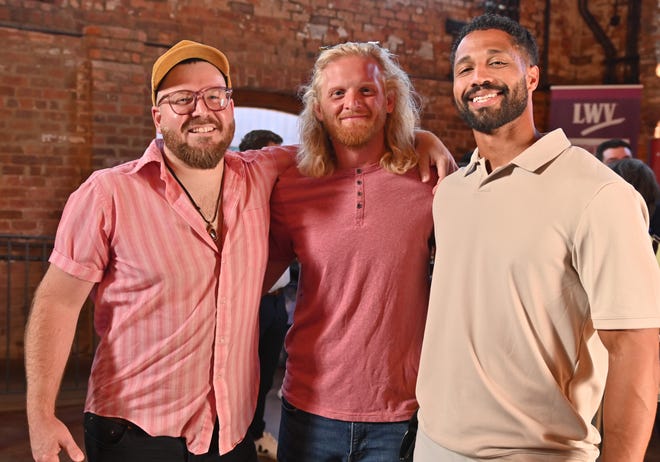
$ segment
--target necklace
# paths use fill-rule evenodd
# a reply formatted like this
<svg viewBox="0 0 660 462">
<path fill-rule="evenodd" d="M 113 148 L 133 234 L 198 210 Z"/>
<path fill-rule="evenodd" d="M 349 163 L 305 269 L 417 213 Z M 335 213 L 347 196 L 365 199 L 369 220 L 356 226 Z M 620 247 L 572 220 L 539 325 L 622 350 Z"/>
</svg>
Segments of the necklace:
<svg viewBox="0 0 660 462">
<path fill-rule="evenodd" d="M 171 167 L 168 162 L 164 161 L 166 166 L 174 178 L 181 187 L 185 193 L 196 210 L 202 218 L 206 224 L 206 230 L 208 234 L 209 234 L 213 241 L 217 241 L 218 237 L 217 231 L 213 225 L 218 215 L 219 205 L 222 193 L 222 186 L 220 187 L 216 201 L 215 208 L 215 212 L 212 218 L 209 220 L 205 217 L 201 209 L 195 201 L 189 192 L 177 176 Z"/>
</svg>

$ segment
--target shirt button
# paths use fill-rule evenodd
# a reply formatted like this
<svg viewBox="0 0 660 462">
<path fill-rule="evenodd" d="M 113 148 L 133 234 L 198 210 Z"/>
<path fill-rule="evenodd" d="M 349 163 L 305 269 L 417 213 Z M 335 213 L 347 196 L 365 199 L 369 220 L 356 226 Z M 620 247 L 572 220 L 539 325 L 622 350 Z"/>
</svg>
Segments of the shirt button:
<svg viewBox="0 0 660 462">
<path fill-rule="evenodd" d="M 361 174 L 362 173 L 362 169 L 358 168 L 357 171 L 358 174 Z"/>
<path fill-rule="evenodd" d="M 357 206 L 358 209 L 361 209 L 362 207 L 362 203 L 358 203 Z"/>
<path fill-rule="evenodd" d="M 361 179 L 360 181 L 359 179 L 357 182 L 358 185 L 361 185 L 362 183 Z"/>
</svg>

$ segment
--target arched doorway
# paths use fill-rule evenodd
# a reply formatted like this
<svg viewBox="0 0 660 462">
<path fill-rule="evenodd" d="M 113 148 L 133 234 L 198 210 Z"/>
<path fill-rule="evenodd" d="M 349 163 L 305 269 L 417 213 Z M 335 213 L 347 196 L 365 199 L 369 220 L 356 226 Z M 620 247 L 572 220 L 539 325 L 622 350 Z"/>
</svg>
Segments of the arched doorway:
<svg viewBox="0 0 660 462">
<path fill-rule="evenodd" d="M 298 144 L 298 115 L 276 110 L 252 107 L 236 106 L 235 111 L 236 131 L 231 145 L 231 149 L 237 150 L 241 140 L 245 134 L 252 130 L 259 129 L 265 129 L 270 130 L 282 137 L 284 145 Z"/>
<path fill-rule="evenodd" d="M 299 140 L 297 122 L 298 118 L 297 114 L 302 110 L 300 99 L 293 95 L 273 93 L 237 88 L 234 93 L 233 97 L 235 108 L 236 132 L 231 144 L 232 149 L 236 149 L 244 135 L 251 130 L 260 129 L 269 129 L 282 137 L 284 144 L 298 144 Z"/>
</svg>

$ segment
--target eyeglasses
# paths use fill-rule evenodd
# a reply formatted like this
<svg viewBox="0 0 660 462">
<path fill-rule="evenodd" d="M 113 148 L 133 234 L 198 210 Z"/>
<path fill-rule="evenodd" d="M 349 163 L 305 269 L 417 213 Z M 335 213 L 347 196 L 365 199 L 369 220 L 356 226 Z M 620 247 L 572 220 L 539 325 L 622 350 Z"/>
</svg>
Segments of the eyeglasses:
<svg viewBox="0 0 660 462">
<path fill-rule="evenodd" d="M 225 87 L 212 87 L 197 91 L 181 90 L 164 95 L 157 104 L 159 107 L 166 99 L 173 112 L 179 115 L 187 115 L 194 112 L 199 98 L 203 99 L 205 105 L 211 111 L 217 112 L 226 109 L 229 104 L 233 90 Z"/>
</svg>

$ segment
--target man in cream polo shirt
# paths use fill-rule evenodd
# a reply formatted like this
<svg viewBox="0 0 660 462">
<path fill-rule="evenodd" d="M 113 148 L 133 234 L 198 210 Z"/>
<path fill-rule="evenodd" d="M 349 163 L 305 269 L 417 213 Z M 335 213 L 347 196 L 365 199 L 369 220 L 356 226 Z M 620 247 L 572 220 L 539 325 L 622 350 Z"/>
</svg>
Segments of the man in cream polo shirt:
<svg viewBox="0 0 660 462">
<path fill-rule="evenodd" d="M 658 385 L 658 327 L 660 323 L 660 274 L 647 234 L 649 212 L 637 192 L 585 150 L 571 145 L 561 129 L 542 135 L 535 129 L 531 97 L 539 82 L 538 53 L 534 39 L 527 30 L 508 18 L 486 15 L 475 19 L 460 34 L 452 52 L 455 103 L 462 117 L 473 130 L 477 146 L 469 164 L 440 183 L 434 199 L 434 218 L 438 261 L 435 266 L 417 386 L 420 425 L 414 455 L 415 462 L 498 460 L 519 462 L 594 461 L 598 455 L 601 436 L 591 422 L 604 394 L 604 428 L 601 461 L 643 461 L 655 414 Z"/>
</svg>

